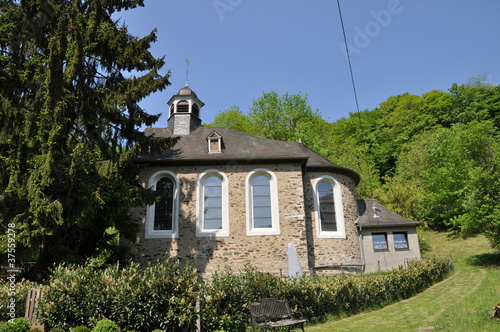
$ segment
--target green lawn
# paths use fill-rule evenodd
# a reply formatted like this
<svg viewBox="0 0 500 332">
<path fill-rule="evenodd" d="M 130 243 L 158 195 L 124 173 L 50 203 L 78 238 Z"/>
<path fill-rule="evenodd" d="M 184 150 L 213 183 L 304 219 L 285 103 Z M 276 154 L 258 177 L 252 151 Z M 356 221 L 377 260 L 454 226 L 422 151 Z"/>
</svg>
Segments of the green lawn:
<svg viewBox="0 0 500 332">
<path fill-rule="evenodd" d="M 428 244 L 428 249 L 422 252 L 423 257 L 438 256 L 452 256 L 455 264 L 455 270 L 453 274 L 443 281 L 431 287 L 422 293 L 411 298 L 375 311 L 364 313 L 340 320 L 331 319 L 323 324 L 307 327 L 306 331 L 312 332 L 329 331 L 418 331 L 432 330 L 453 331 L 500 331 L 500 322 L 491 318 L 494 306 L 500 302 L 500 255 L 493 253 L 485 237 L 478 237 L 465 240 L 451 237 L 447 233 L 427 232 L 421 234 Z"/>
</svg>

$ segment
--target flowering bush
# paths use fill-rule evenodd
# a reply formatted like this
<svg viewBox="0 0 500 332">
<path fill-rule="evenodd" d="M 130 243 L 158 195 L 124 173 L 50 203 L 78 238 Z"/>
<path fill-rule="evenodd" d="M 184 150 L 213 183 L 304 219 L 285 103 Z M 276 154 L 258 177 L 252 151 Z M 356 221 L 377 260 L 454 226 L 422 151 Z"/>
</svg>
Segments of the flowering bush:
<svg viewBox="0 0 500 332">
<path fill-rule="evenodd" d="M 42 285 L 24 279 L 15 281 L 14 286 L 16 287 L 12 287 L 11 282 L 6 279 L 7 278 L 2 278 L 3 283 L 0 283 L 0 321 L 9 319 L 15 317 L 24 317 L 25 313 L 26 304 L 26 300 L 27 294 L 29 289 L 35 288 L 42 288 Z M 13 307 L 9 307 L 13 300 L 15 301 Z"/>
<path fill-rule="evenodd" d="M 194 325 L 196 319 L 195 304 L 199 286 L 198 277 L 195 270 L 189 266 L 184 266 L 170 259 L 143 269 L 137 264 L 130 264 L 124 267 L 116 265 L 102 270 L 96 270 L 92 265 L 73 267 L 59 267 L 55 269 L 43 295 L 39 303 L 39 318 L 46 324 L 50 326 L 61 327 L 66 330 L 79 325 L 94 326 L 100 320 L 106 318 L 113 320 L 120 327 L 125 330 L 144 331 L 151 331 L 155 329 L 183 331 Z"/>
</svg>

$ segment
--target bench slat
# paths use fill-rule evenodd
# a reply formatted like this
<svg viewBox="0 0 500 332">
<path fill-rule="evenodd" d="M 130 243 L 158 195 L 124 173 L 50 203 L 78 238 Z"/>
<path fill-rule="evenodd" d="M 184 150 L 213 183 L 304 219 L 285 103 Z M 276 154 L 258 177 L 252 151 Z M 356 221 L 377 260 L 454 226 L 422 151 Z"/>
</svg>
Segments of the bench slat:
<svg viewBox="0 0 500 332">
<path fill-rule="evenodd" d="M 36 317 L 35 312 L 36 309 L 38 305 L 38 300 L 40 297 L 41 293 L 41 289 L 29 289 L 27 295 L 26 304 L 25 317 L 31 325 L 39 325 L 39 323 Z"/>
</svg>

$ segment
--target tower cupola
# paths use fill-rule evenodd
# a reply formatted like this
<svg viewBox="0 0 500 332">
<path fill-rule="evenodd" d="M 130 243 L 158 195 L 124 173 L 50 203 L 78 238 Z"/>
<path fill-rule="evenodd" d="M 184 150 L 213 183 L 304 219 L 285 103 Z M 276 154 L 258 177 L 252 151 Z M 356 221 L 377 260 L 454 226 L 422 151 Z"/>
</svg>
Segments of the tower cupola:
<svg viewBox="0 0 500 332">
<path fill-rule="evenodd" d="M 174 136 L 180 136 L 189 135 L 190 133 L 201 125 L 200 111 L 204 104 L 201 100 L 199 100 L 195 92 L 187 85 L 180 89 L 176 95 L 172 96 L 168 102 L 169 110 L 168 128 L 170 129 Z"/>
</svg>

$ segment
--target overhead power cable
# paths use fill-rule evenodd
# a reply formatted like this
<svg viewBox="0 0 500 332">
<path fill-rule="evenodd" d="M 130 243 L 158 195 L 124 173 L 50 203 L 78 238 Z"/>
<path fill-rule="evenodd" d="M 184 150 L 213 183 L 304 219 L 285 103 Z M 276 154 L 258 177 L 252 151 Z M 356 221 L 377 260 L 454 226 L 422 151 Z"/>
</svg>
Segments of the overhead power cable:
<svg viewBox="0 0 500 332">
<path fill-rule="evenodd" d="M 352 84 L 354 95 L 356 107 L 358 115 L 359 117 L 359 107 L 357 94 L 355 82 L 352 67 L 349 50 L 346 35 L 343 19 L 342 12 L 340 4 L 340 0 L 337 0 L 338 9 L 340 18 L 340 22 L 342 27 L 343 36 L 345 45 L 347 59 L 348 61 L 349 68 Z"/>
</svg>

